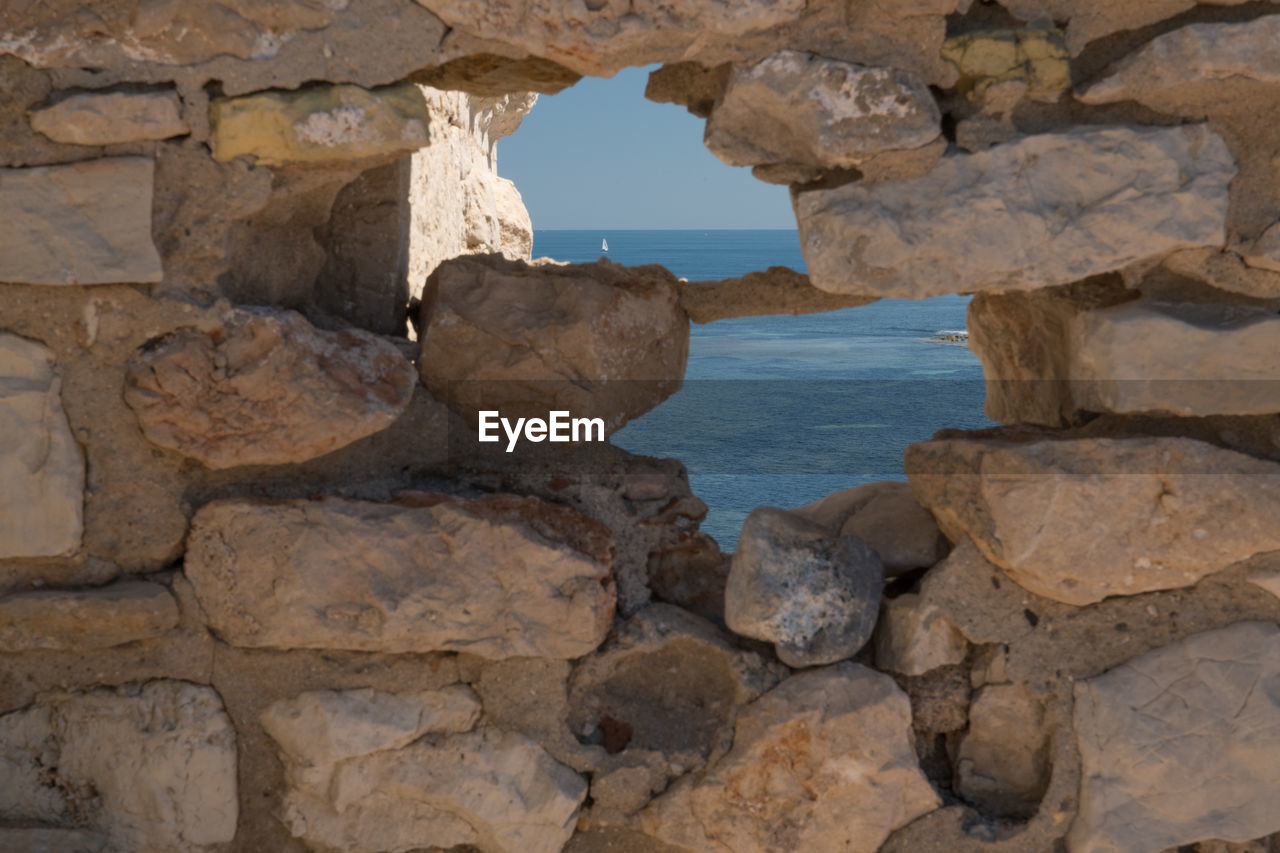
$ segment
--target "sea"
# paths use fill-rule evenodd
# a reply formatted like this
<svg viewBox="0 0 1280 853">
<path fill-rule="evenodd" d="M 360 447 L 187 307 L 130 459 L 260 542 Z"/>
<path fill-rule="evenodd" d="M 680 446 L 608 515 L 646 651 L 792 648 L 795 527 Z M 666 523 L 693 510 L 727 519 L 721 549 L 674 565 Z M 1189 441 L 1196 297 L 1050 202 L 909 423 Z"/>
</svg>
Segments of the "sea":
<svg viewBox="0 0 1280 853">
<path fill-rule="evenodd" d="M 693 492 L 710 507 L 702 528 L 727 552 L 734 550 L 745 516 L 758 506 L 796 507 L 871 480 L 903 480 L 903 450 L 945 427 L 977 429 L 993 425 L 983 414 L 984 391 L 980 364 L 965 343 L 938 339 L 964 330 L 968 297 L 946 296 L 918 301 L 894 299 L 822 314 L 739 318 L 692 326 L 689 361 L 683 389 L 615 434 L 612 442 L 638 454 L 679 458 L 687 467 Z M 608 241 L 608 258 L 624 265 L 656 263 L 689 280 L 719 280 L 778 265 L 806 271 L 796 230 L 536 230 L 532 253 L 574 263 L 599 260 L 602 241 Z"/>
</svg>

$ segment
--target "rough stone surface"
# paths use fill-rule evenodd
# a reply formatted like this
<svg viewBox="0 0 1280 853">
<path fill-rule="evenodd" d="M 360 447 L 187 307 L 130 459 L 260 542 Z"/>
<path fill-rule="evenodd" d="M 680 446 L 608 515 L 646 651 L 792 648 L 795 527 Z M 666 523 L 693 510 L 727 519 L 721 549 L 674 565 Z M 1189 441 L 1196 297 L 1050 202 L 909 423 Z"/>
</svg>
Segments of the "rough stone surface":
<svg viewBox="0 0 1280 853">
<path fill-rule="evenodd" d="M 537 656 L 573 658 L 594 650 L 604 638 L 612 619 L 615 595 L 612 583 L 613 542 L 605 527 L 577 512 L 532 498 L 498 495 L 468 500 L 424 493 L 407 495 L 392 504 L 338 499 L 269 501 L 225 500 L 205 505 L 193 518 L 184 569 L 214 631 L 231 644 L 253 647 L 346 649 L 388 652 L 463 650 L 486 657 Z"/>
<path fill-rule="evenodd" d="M 57 142 L 85 145 L 109 145 L 128 142 L 163 139 L 190 133 L 190 127 L 181 115 L 181 103 L 176 91 L 142 93 L 89 93 L 70 96 L 53 105 L 31 113 L 31 124 L 34 129 Z"/>
<path fill-rule="evenodd" d="M 0 558 L 53 556 L 71 553 L 80 546 L 83 524 L 84 462 L 70 430 L 61 400 L 61 382 L 51 351 L 37 342 L 0 332 L 0 448 L 0 528 Z"/>
<path fill-rule="evenodd" d="M 1280 709 L 1274 687 L 1280 677 L 1280 632 L 1274 623 L 1246 622 L 1218 630 L 1201 633 L 1145 654 L 1075 687 L 1075 729 L 1083 764 L 1080 809 L 1067 838 L 1071 852 L 1122 850 L 1143 853 L 1205 839 L 1245 842 L 1280 830 L 1280 817 L 1274 807 L 1280 740 Z"/>
<path fill-rule="evenodd" d="M 869 297 L 834 294 L 817 289 L 810 284 L 808 276 L 785 267 L 771 267 L 765 271 L 751 272 L 741 277 L 714 281 L 681 282 L 679 286 L 681 306 L 693 322 L 701 324 L 739 317 L 785 314 L 794 315 L 825 312 L 863 305 L 876 300 Z"/>
<path fill-rule="evenodd" d="M 863 853 L 875 852 L 891 831 L 938 807 L 940 801 L 918 768 L 910 737 L 909 701 L 888 676 L 847 663 L 795 675 L 744 709 L 738 717 L 732 750 L 700 779 L 684 778 L 642 813 L 640 825 L 658 839 L 694 852 L 835 850 Z"/>
<path fill-rule="evenodd" d="M 55 696 L 0 717 L 0 774 L 7 782 L 0 787 L 0 819 L 87 828 L 106 836 L 108 849 L 153 853 L 168 853 L 175 850 L 206 851 L 233 839 L 238 821 L 235 732 L 216 692 L 209 687 L 162 679 L 142 685 Z"/>
<path fill-rule="evenodd" d="M 1002 4 L 1014 15 L 1027 22 L 1067 21 L 1067 44 L 1073 57 L 1078 56 L 1090 42 L 1124 30 L 1137 30 L 1160 22 L 1192 9 L 1197 5 L 1196 0 L 1142 0 L 1138 2 L 1119 4 L 1104 0 L 1005 0 Z M 1248 0 L 1208 0 L 1207 6 L 1230 6 L 1242 4 Z"/>
<path fill-rule="evenodd" d="M 1277 519 L 1280 508 L 1280 465 L 1188 438 L 1138 437 L 1008 441 L 956 438 L 911 445 L 904 456 L 913 491 L 954 542 L 970 536 L 985 555 L 1029 591 L 1069 604 L 1088 605 L 1107 597 L 1186 586 L 1253 555 L 1280 548 Z M 1078 531 L 1105 529 L 1108 535 L 1080 540 Z"/>
<path fill-rule="evenodd" d="M 161 261 L 152 240 L 153 161 L 139 157 L 114 157 L 67 165 L 0 170 L 0 282 L 57 285 L 78 285 L 161 281 Z"/>
<path fill-rule="evenodd" d="M 226 311 L 217 326 L 180 328 L 142 348 L 130 361 L 124 395 L 149 441 L 215 468 L 299 462 L 329 453 L 390 425 L 408 406 L 416 381 L 414 368 L 393 344 L 358 329 L 328 332 L 315 329 L 298 313 L 261 308 L 237 308 Z"/>
<path fill-rule="evenodd" d="M 941 131 L 939 109 L 925 82 L 912 73 L 892 68 L 873 68 L 787 50 L 749 66 L 735 67 L 722 94 L 717 98 L 706 125 L 704 144 L 721 160 L 734 166 L 780 164 L 832 168 L 854 168 L 870 157 L 890 151 L 920 148 L 937 139 Z"/>
<path fill-rule="evenodd" d="M 917 594 L 905 594 L 885 602 L 875 632 L 876 665 L 879 669 L 915 677 L 941 666 L 960 664 L 965 660 L 968 652 L 968 644 L 963 635 L 937 607 L 922 603 Z"/>
<path fill-rule="evenodd" d="M 977 691 L 970 705 L 968 727 L 961 739 L 956 759 L 956 790 L 959 795 L 980 807 L 985 813 L 1004 817 L 1027 818 L 1035 814 L 1049 783 L 1049 732 L 1043 703 L 1022 684 L 990 684 Z"/>
<path fill-rule="evenodd" d="M 15 652 L 37 649 L 69 649 L 82 650 L 107 648 L 164 634 L 178 624 L 178 607 L 171 593 L 161 584 L 136 581 L 127 581 L 98 589 L 75 591 L 44 590 L 13 595 L 0 600 L 0 651 Z"/>
<path fill-rule="evenodd" d="M 956 66 L 960 76 L 957 88 L 972 100 L 984 101 L 991 89 L 1013 83 L 1020 85 L 1020 96 L 1032 99 L 1053 102 L 1071 86 L 1069 59 L 1062 33 L 1056 30 L 1009 29 L 972 32 L 948 38 L 942 49 L 942 56 Z"/>
<path fill-rule="evenodd" d="M 658 266 L 626 268 L 606 260 L 578 265 L 533 265 L 492 256 L 454 259 L 438 268 L 429 282 L 422 306 L 420 372 L 427 389 L 474 424 L 479 410 L 497 410 L 514 422 L 515 417 L 546 417 L 550 410 L 566 410 L 574 417 L 603 418 L 607 434 L 650 409 L 680 388 L 688 353 L 688 320 L 680 307 L 675 278 Z"/>
<path fill-rule="evenodd" d="M 725 622 L 735 633 L 774 643 L 779 659 L 793 667 L 827 664 L 853 656 L 869 640 L 878 614 L 884 565 L 867 544 L 852 536 L 834 536 L 817 524 L 787 511 L 763 506 L 753 511 L 745 521 L 730 567 L 725 596 Z"/>
<path fill-rule="evenodd" d="M 316 162 L 393 155 L 423 147 L 428 141 L 429 110 L 422 91 L 414 84 L 406 84 L 369 90 L 349 85 L 311 87 L 293 92 L 275 91 L 232 98 L 215 99 L 210 105 L 214 159 L 224 162 L 248 154 L 264 165 L 292 162 Z"/>
<path fill-rule="evenodd" d="M 1129 100 L 1144 101 L 1170 93 L 1190 84 L 1210 80 L 1243 79 L 1270 85 L 1280 84 L 1280 59 L 1272 48 L 1280 34 L 1280 15 L 1271 15 L 1240 23 L 1208 23 L 1192 24 L 1158 36 L 1136 51 L 1126 56 L 1097 81 L 1084 87 L 1076 96 L 1084 103 L 1097 104 Z"/>
<path fill-rule="evenodd" d="M 1024 290 L 1069 283 L 1160 257 L 1175 250 L 1224 243 L 1229 185 L 1236 166 L 1221 137 L 1203 125 L 1154 129 L 1111 127 L 1030 136 L 974 154 L 948 154 L 926 177 L 901 182 L 794 191 L 793 198 L 805 258 L 813 285 L 829 292 L 912 298 L 985 290 Z"/>
<path fill-rule="evenodd" d="M 102 833 L 86 830 L 49 827 L 37 828 L 0 828 L 0 849 L 30 853 L 104 853 L 109 840 Z"/>
<path fill-rule="evenodd" d="M 866 542 L 880 557 L 888 577 L 934 565 L 946 555 L 948 544 L 930 513 L 919 504 L 907 482 L 883 481 L 864 484 L 835 493 L 792 511 L 825 527 L 833 534 L 852 535 Z"/>
</svg>

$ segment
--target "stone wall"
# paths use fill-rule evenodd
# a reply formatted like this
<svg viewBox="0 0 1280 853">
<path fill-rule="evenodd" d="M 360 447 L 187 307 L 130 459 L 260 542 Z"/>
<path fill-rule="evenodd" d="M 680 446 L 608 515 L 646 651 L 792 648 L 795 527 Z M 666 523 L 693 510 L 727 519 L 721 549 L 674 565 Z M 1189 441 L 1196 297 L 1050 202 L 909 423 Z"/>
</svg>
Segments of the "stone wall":
<svg viewBox="0 0 1280 853">
<path fill-rule="evenodd" d="M 548 3 L 525 0 L 58 2 L 0 6 L 0 849 L 19 851 L 708 851 L 1256 852 L 1280 849 L 1280 364 L 1276 359 L 1280 301 L 1280 11 L 1267 2 L 1048 0 L 782 0 Z M 796 510 L 757 509 L 731 556 L 697 528 L 706 511 L 678 461 L 633 456 L 606 444 L 483 453 L 473 441 L 477 408 L 590 413 L 614 431 L 681 387 L 691 321 L 818 310 L 970 292 L 969 342 L 985 366 L 990 431 L 945 431 L 906 452 L 906 483 L 865 484 Z M 775 267 L 726 282 L 682 282 L 662 268 L 530 263 L 531 225 L 514 186 L 496 175 L 495 148 L 544 92 L 653 62 L 647 96 L 703 116 L 712 153 L 790 189 L 809 275 Z"/>
</svg>

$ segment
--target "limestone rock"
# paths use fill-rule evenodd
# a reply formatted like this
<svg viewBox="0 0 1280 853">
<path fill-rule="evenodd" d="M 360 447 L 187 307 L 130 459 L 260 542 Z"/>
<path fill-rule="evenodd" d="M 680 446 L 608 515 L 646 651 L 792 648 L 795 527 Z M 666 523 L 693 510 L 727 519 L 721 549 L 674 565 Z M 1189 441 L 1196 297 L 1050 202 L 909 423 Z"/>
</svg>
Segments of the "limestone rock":
<svg viewBox="0 0 1280 853">
<path fill-rule="evenodd" d="M 193 518 L 184 567 L 212 627 L 226 642 L 247 647 L 344 649 L 397 653 L 461 649 L 484 657 L 539 656 L 570 659 L 590 652 L 602 642 L 612 620 L 615 595 L 611 575 L 614 543 L 605 527 L 574 510 L 534 499 L 498 494 L 470 500 L 432 494 L 409 494 L 390 504 L 337 499 L 268 501 L 222 500 L 203 506 Z"/>
<path fill-rule="evenodd" d="M 153 582 L 126 581 L 97 589 L 73 591 L 45 590 L 15 594 L 0 600 L 0 651 L 15 652 L 36 649 L 88 650 L 111 647 L 163 634 L 178 625 L 179 615 L 176 601 L 166 587 Z"/>
<path fill-rule="evenodd" d="M 0 282 L 58 285 L 159 282 L 163 276 L 160 258 L 152 241 L 151 220 L 154 163 L 150 159 L 137 157 L 113 157 L 66 165 L 0 170 Z"/>
<path fill-rule="evenodd" d="M 70 430 L 61 402 L 61 385 L 52 352 L 42 345 L 8 333 L 0 333 L 0 483 L 0 558 L 54 556 L 73 553 L 80 545 L 83 526 L 82 512 L 85 475 L 83 459 Z"/>
<path fill-rule="evenodd" d="M 731 564 L 725 595 L 725 622 L 735 633 L 774 643 L 779 658 L 790 666 L 799 667 L 831 663 L 853 656 L 870 638 L 879 607 L 884 565 L 867 544 L 852 536 L 833 536 L 817 524 L 787 511 L 763 506 L 753 511 L 746 520 Z"/>
<path fill-rule="evenodd" d="M 289 764 L 286 772 L 291 786 L 282 819 L 295 835 L 323 849 L 339 849 L 353 853 L 375 853 L 470 845 L 485 853 L 558 853 L 573 833 L 578 809 L 587 792 L 587 784 L 574 772 L 550 758 L 537 744 L 521 735 L 494 729 L 463 733 L 427 735 L 406 747 L 383 749 L 317 767 Z"/>
<path fill-rule="evenodd" d="M 957 89 L 973 100 L 984 101 L 990 89 L 1012 83 L 1021 84 L 1020 95 L 1035 100 L 1053 102 L 1071 86 L 1069 59 L 1062 32 L 1054 30 L 1010 29 L 978 31 L 950 37 L 943 45 L 942 56 L 956 66 L 960 76 Z"/>
<path fill-rule="evenodd" d="M 736 66 L 716 101 L 706 125 L 704 144 L 721 160 L 731 165 L 787 164 L 827 168 L 851 168 L 879 153 L 919 148 L 940 137 L 940 111 L 925 82 L 911 72 L 890 68 L 868 67 L 793 51 L 782 51 L 750 66 Z"/>
<path fill-rule="evenodd" d="M 87 830 L 51 827 L 39 827 L 37 828 L 0 828 L 0 849 L 25 853 L 105 853 L 108 840 L 103 834 Z"/>
<path fill-rule="evenodd" d="M 190 133 L 190 128 L 181 115 L 181 104 L 176 91 L 142 93 L 117 92 L 107 93 L 88 93 L 70 96 L 51 106 L 32 112 L 31 123 L 34 129 L 55 141 L 84 145 L 105 145 L 148 140 L 158 140 Z"/>
<path fill-rule="evenodd" d="M 1280 465 L 1187 438 L 1161 437 L 1052 439 L 1030 437 L 1021 441 L 952 438 L 911 445 L 904 456 L 912 488 L 953 542 L 970 536 L 983 553 L 1028 591 L 1069 604 L 1087 605 L 1108 597 L 1185 586 L 1257 553 L 1280 549 Z M 1106 534 L 1080 539 L 1079 530 L 1106 530 Z"/>
<path fill-rule="evenodd" d="M 233 840 L 238 815 L 235 732 L 217 693 L 208 687 L 164 679 L 139 685 L 56 696 L 0 717 L 0 814 L 2 820 L 79 826 L 107 836 L 108 849 L 147 853 L 170 853 L 175 850 L 205 851 Z"/>
<path fill-rule="evenodd" d="M 287 759 L 303 767 L 321 767 L 377 751 L 403 748 L 429 732 L 444 733 L 469 731 L 480 717 L 480 704 L 472 690 L 462 684 L 440 690 L 401 695 L 368 689 L 315 691 L 273 703 L 260 715 L 263 728 L 279 745 Z"/>
<path fill-rule="evenodd" d="M 1280 35 L 1280 15 L 1270 15 L 1239 23 L 1202 23 L 1188 25 L 1156 37 L 1120 61 L 1102 78 L 1082 89 L 1077 96 L 1083 103 L 1096 104 L 1133 100 L 1145 103 L 1198 82 L 1233 79 L 1242 79 L 1270 85 L 1280 84 L 1280 59 L 1272 48 Z"/>
<path fill-rule="evenodd" d="M 701 324 L 739 317 L 785 314 L 793 315 L 825 312 L 863 305 L 875 301 L 872 297 L 833 294 L 817 289 L 810 284 L 808 276 L 785 267 L 771 267 L 764 271 L 752 272 L 738 278 L 711 281 L 681 282 L 679 286 L 681 306 L 693 322 Z"/>
<path fill-rule="evenodd" d="M 1246 246 L 1241 247 L 1241 255 L 1244 262 L 1251 267 L 1268 271 L 1280 273 L 1280 223 L 1275 223 L 1266 229 L 1261 235 Z"/>
<path fill-rule="evenodd" d="M 864 186 L 855 182 L 830 189 L 793 190 L 793 199 L 805 258 L 813 285 L 829 292 L 912 298 L 985 290 L 1023 290 L 1068 283 L 1158 258 L 1177 249 L 1224 244 L 1229 184 L 1236 167 L 1222 139 L 1203 124 L 1167 128 L 1106 127 L 1032 136 L 972 154 L 949 153 L 928 175 L 914 180 Z"/>
<path fill-rule="evenodd" d="M 881 481 L 859 485 L 830 495 L 792 511 L 797 515 L 807 518 L 827 528 L 830 533 L 855 536 L 870 545 L 884 564 L 886 576 L 894 576 L 933 565 L 947 555 L 947 543 L 931 514 L 918 503 L 907 482 Z"/>
<path fill-rule="evenodd" d="M 706 534 L 696 531 L 686 531 L 649 554 L 647 569 L 647 584 L 657 600 L 675 604 L 706 619 L 722 624 L 724 620 L 724 591 L 728 575 L 729 557 L 723 554 L 715 540 Z"/>
<path fill-rule="evenodd" d="M 492 256 L 458 258 L 441 265 L 432 276 L 422 305 L 420 372 L 429 390 L 475 424 L 478 410 L 497 409 L 505 417 L 546 417 L 549 410 L 567 410 L 574 417 L 603 418 L 607 434 L 647 411 L 680 388 L 688 352 L 688 320 L 681 309 L 675 278 L 658 266 L 628 268 L 603 260 L 590 264 L 537 266 Z"/>
<path fill-rule="evenodd" d="M 855 664 L 846 663 L 794 675 L 744 709 L 738 717 L 732 751 L 697 781 L 680 781 L 642 813 L 640 826 L 659 840 L 701 853 L 718 853 L 725 850 L 782 853 L 799 850 L 873 853 L 893 830 L 936 808 L 941 802 L 919 769 L 910 737 L 910 706 L 907 698 L 889 677 Z"/>
<path fill-rule="evenodd" d="M 1129 3 L 1115 3 L 1110 0 L 1002 0 L 1002 4 L 1014 15 L 1027 22 L 1067 21 L 1067 45 L 1072 56 L 1078 56 L 1090 42 L 1124 30 L 1138 30 L 1196 8 L 1197 0 L 1145 0 Z M 1230 6 L 1242 4 L 1248 0 L 1208 0 L 1202 5 L 1217 6 Z"/>
<path fill-rule="evenodd" d="M 237 97 L 216 99 L 209 105 L 214 159 L 225 162 L 244 155 L 255 156 L 259 164 L 274 165 L 289 162 L 320 162 L 394 155 L 420 148 L 428 143 L 429 110 L 422 92 L 413 83 L 370 89 L 349 85 L 325 85 L 293 91 L 272 91 Z"/>
<path fill-rule="evenodd" d="M 733 66 L 727 62 L 709 69 L 695 62 L 677 62 L 664 65 L 650 72 L 644 93 L 646 99 L 659 103 L 672 103 L 684 106 L 692 114 L 704 119 L 708 118 L 717 99 L 726 86 L 733 71 Z"/>
<path fill-rule="evenodd" d="M 938 667 L 962 663 L 967 656 L 968 644 L 963 635 L 938 607 L 922 603 L 918 594 L 905 594 L 885 602 L 875 633 L 876 665 L 879 669 L 916 677 Z"/>
<path fill-rule="evenodd" d="M 961 739 L 956 760 L 956 789 L 958 794 L 978 806 L 987 814 L 1016 818 L 1029 818 L 1035 814 L 1049 783 L 1049 733 L 1043 703 L 1022 684 L 992 684 L 981 688 L 974 696 L 969 709 L 969 726 Z"/>
<path fill-rule="evenodd" d="M 1280 704 L 1274 686 L 1280 679 L 1280 629 L 1270 622 L 1245 622 L 1192 636 L 1140 656 L 1097 677 L 1075 683 L 1075 729 L 1082 762 L 1080 809 L 1066 839 L 1072 853 L 1120 850 L 1145 853 L 1206 839 L 1242 842 L 1280 831 L 1280 816 L 1274 806 L 1274 793 L 1280 783 Z"/>
<path fill-rule="evenodd" d="M 390 425 L 408 406 L 416 381 L 414 369 L 393 344 L 356 328 L 335 332 L 317 330 L 298 313 L 264 308 L 237 308 L 227 311 L 215 328 L 185 327 L 172 332 L 138 351 L 130 361 L 124 396 L 149 440 L 214 468 L 299 462 L 329 453 Z"/>
</svg>

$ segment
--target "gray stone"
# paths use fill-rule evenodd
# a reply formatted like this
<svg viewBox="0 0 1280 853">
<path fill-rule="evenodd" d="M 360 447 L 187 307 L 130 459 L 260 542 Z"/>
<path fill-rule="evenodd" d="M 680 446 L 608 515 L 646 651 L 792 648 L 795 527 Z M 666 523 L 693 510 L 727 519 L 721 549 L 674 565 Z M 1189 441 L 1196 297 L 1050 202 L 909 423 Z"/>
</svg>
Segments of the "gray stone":
<svg viewBox="0 0 1280 853">
<path fill-rule="evenodd" d="M 865 186 L 857 182 L 830 189 L 792 190 L 808 272 L 815 287 L 832 292 L 913 298 L 986 290 L 1024 290 L 1072 282 L 1160 257 L 1177 249 L 1224 244 L 1229 184 L 1235 174 L 1235 164 L 1222 138 L 1202 124 L 1167 128 L 1096 128 L 1030 136 L 974 154 L 949 153 L 929 174 L 914 180 Z"/>
<path fill-rule="evenodd" d="M 179 615 L 176 601 L 167 588 L 160 584 L 138 581 L 123 581 L 99 589 L 81 590 L 41 590 L 12 595 L 0 600 L 0 651 L 15 652 L 36 649 L 88 650 L 106 648 L 161 635 L 178 625 Z"/>
<path fill-rule="evenodd" d="M 107 850 L 154 853 L 214 851 L 233 839 L 238 816 L 235 731 L 217 693 L 208 687 L 169 679 L 144 684 L 53 696 L 0 718 L 0 820 L 79 826 L 107 837 Z"/>
<path fill-rule="evenodd" d="M 1029 437 L 1021 441 L 955 438 L 910 445 L 905 454 L 906 470 L 915 493 L 954 542 L 969 536 L 985 556 L 1027 590 L 1067 604 L 1086 605 L 1113 595 L 1126 595 L 1190 585 L 1254 554 L 1280 549 L 1280 465 L 1188 438 L 1160 437 L 1054 439 Z M 1106 534 L 1081 538 L 1081 531 L 1100 531 Z"/>
<path fill-rule="evenodd" d="M 852 168 L 880 153 L 924 147 L 941 135 L 941 114 L 925 82 L 911 72 L 892 68 L 874 68 L 794 51 L 782 51 L 752 65 L 735 67 L 723 92 L 718 96 L 706 125 L 704 143 L 720 160 L 735 166 L 781 164 L 827 168 Z"/>
<path fill-rule="evenodd" d="M 725 597 L 725 620 L 735 633 L 774 643 L 779 658 L 790 666 L 801 667 L 832 663 L 853 656 L 870 638 L 878 613 L 883 577 L 883 565 L 872 549 L 854 536 L 833 536 L 821 526 L 789 512 L 768 506 L 755 509 L 745 521 L 730 568 Z"/>
<path fill-rule="evenodd" d="M 1029 818 L 1036 813 L 1049 783 L 1049 732 L 1043 702 L 1021 684 L 990 684 L 977 691 L 970 705 L 968 727 L 961 738 L 956 759 L 956 790 L 959 795 L 978 806 L 987 814 L 1013 818 Z"/>
<path fill-rule="evenodd" d="M 824 526 L 832 533 L 855 536 L 870 545 L 884 564 L 886 576 L 895 576 L 917 569 L 930 567 L 946 556 L 948 545 L 931 514 L 920 505 L 906 482 L 882 481 L 863 484 L 835 493 L 792 511 Z"/>
<path fill-rule="evenodd" d="M 298 462 L 327 454 L 388 426 L 409 404 L 416 382 L 415 369 L 393 344 L 363 330 L 321 331 L 295 312 L 263 308 L 231 308 L 213 328 L 187 327 L 175 330 L 138 351 L 129 363 L 124 395 L 149 441 L 215 468 Z"/>
<path fill-rule="evenodd" d="M 738 278 L 710 281 L 680 282 L 680 304 L 693 322 L 701 324 L 738 317 L 787 314 L 793 315 L 825 312 L 863 305 L 875 301 L 873 297 L 851 296 L 829 293 L 811 286 L 808 276 L 785 267 L 774 267 L 762 271 L 752 272 Z"/>
<path fill-rule="evenodd" d="M 1245 842 L 1280 830 L 1280 814 L 1275 807 L 1275 794 L 1280 782 L 1280 628 L 1269 622 L 1245 622 L 1195 635 L 1147 653 L 1075 686 L 1075 730 L 1082 763 L 1079 811 L 1066 839 L 1072 853 L 1111 851 L 1149 853 L 1205 839 Z"/>
<path fill-rule="evenodd" d="M 213 630 L 227 642 L 248 647 L 344 649 L 386 652 L 466 651 L 489 658 L 520 656 L 574 658 L 594 650 L 604 638 L 612 619 L 616 597 L 612 581 L 613 541 L 606 527 L 574 510 L 534 499 L 499 494 L 470 500 L 431 494 L 410 494 L 388 503 L 341 500 L 221 500 L 201 507 L 191 524 L 184 569 Z"/>
<path fill-rule="evenodd" d="M 52 352 L 42 345 L 11 334 L 0 333 L 0 483 L 0 558 L 56 556 L 72 553 L 81 545 L 85 464 L 62 409 L 60 380 Z"/>
<path fill-rule="evenodd" d="M 163 276 L 160 258 L 151 237 L 153 162 L 149 158 L 121 157 L 88 161 L 67 165 L 0 170 L 0 282 L 58 285 L 159 282 Z"/>
<path fill-rule="evenodd" d="M 34 129 L 55 141 L 83 145 L 108 145 L 131 142 L 164 139 L 189 133 L 191 129 L 181 115 L 181 104 L 176 91 L 137 93 L 124 92 L 79 94 L 65 98 L 53 105 L 33 112 L 30 120 Z"/>
<path fill-rule="evenodd" d="M 922 602 L 918 594 L 905 594 L 885 602 L 875 633 L 876 666 L 880 669 L 910 676 L 918 676 L 942 666 L 961 664 L 968 654 L 968 644 L 964 636 L 939 608 Z"/>
<path fill-rule="evenodd" d="M 39 827 L 37 828 L 0 828 L 0 849 L 22 853 L 105 853 L 108 840 L 102 833 L 87 830 L 51 827 Z"/>
</svg>

